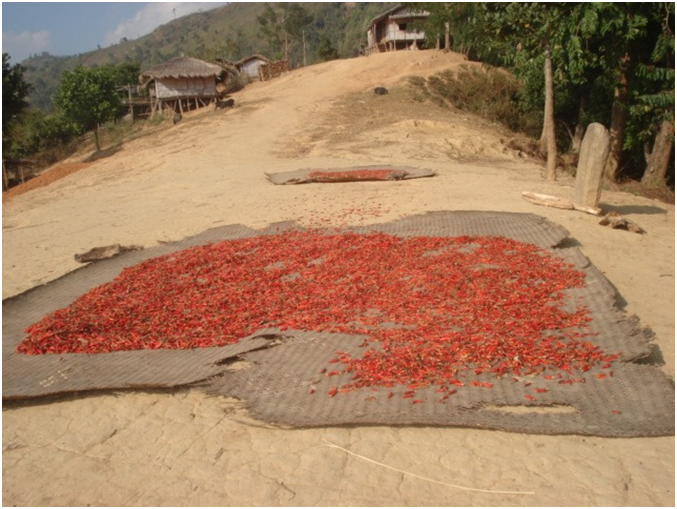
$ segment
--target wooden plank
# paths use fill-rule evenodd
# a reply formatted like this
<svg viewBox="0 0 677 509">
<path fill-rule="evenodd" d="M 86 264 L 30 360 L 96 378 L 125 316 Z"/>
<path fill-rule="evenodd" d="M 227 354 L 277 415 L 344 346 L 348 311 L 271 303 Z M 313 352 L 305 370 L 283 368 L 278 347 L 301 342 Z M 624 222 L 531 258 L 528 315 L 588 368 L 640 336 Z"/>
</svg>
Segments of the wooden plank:
<svg viewBox="0 0 677 509">
<path fill-rule="evenodd" d="M 525 191 L 522 194 L 523 199 L 532 203 L 539 205 L 556 208 L 570 210 L 578 210 L 589 214 L 598 216 L 602 214 L 602 210 L 598 208 L 590 207 L 573 203 L 568 200 L 555 196 Z"/>
<path fill-rule="evenodd" d="M 554 196 L 524 191 L 522 194 L 523 199 L 532 203 L 539 205 L 556 208 L 573 210 L 574 208 L 573 204 L 567 200 Z"/>
</svg>

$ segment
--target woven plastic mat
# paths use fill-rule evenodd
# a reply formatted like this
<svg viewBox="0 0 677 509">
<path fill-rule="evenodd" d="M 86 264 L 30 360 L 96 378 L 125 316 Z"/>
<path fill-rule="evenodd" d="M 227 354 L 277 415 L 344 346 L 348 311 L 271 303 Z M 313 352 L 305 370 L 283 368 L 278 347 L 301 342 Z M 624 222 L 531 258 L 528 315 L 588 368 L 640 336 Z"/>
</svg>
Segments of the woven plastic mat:
<svg viewBox="0 0 677 509">
<path fill-rule="evenodd" d="M 615 307 L 615 289 L 576 247 L 568 247 L 568 231 L 536 215 L 465 211 L 431 213 L 408 217 L 394 222 L 350 229 L 358 233 L 377 231 L 400 236 L 425 236 L 496 235 L 534 244 L 548 250 L 586 273 L 586 287 L 572 291 L 571 297 L 587 306 L 594 320 L 588 325 L 595 335 L 593 342 L 605 351 L 621 353 L 621 359 L 614 364 L 614 376 L 597 379 L 595 369 L 585 374 L 586 383 L 566 385 L 538 378 L 539 385 L 549 389 L 534 401 L 524 400 L 524 386 L 530 382 L 527 376 L 516 383 L 513 378 L 491 379 L 494 388 L 460 387 L 453 397 L 440 404 L 434 387 L 417 390 L 418 405 L 402 397 L 406 387 L 375 391 L 369 388 L 328 396 L 330 387 L 350 382 L 348 374 L 328 378 L 321 373 L 337 349 L 359 356 L 362 336 L 299 331 L 262 330 L 230 346 L 188 350 L 152 350 L 95 354 L 23 355 L 15 352 L 24 329 L 50 312 L 65 307 L 88 290 L 113 279 L 122 269 L 147 259 L 194 246 L 225 240 L 277 233 L 299 227 L 292 223 L 281 223 L 259 231 L 236 225 L 213 229 L 195 237 L 145 250 L 126 253 L 116 258 L 93 263 L 52 282 L 3 301 L 3 399 L 17 399 L 90 390 L 197 385 L 208 392 L 242 399 L 253 417 L 282 426 L 297 427 L 355 424 L 460 426 L 544 434 L 575 434 L 605 436 L 658 436 L 674 434 L 674 388 L 671 380 L 655 367 L 641 362 L 651 353 L 647 333 Z"/>
<path fill-rule="evenodd" d="M 368 181 L 382 181 L 405 180 L 419 178 L 432 177 L 436 175 L 433 170 L 401 166 L 381 165 L 363 166 L 340 168 L 302 169 L 293 171 L 270 174 L 265 174 L 271 183 L 278 185 L 288 185 L 310 183 L 347 182 Z"/>
</svg>

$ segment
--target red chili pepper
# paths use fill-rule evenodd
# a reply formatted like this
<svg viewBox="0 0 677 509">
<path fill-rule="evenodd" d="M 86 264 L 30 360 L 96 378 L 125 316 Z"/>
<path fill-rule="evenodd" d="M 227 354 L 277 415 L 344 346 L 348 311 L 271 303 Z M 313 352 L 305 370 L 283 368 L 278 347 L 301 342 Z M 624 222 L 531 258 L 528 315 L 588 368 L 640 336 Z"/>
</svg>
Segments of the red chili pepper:
<svg viewBox="0 0 677 509">
<path fill-rule="evenodd" d="M 588 330 L 590 311 L 574 302 L 574 311 L 561 311 L 566 298 L 565 290 L 585 286 L 585 275 L 550 253 L 532 245 L 497 237 L 397 237 L 381 233 L 362 234 L 321 231 L 289 231 L 201 246 L 153 259 L 126 269 L 112 282 L 95 288 L 64 309 L 55 312 L 29 327 L 17 351 L 28 354 L 69 353 L 96 353 L 125 350 L 195 348 L 232 344 L 262 328 L 295 329 L 322 332 L 344 332 L 358 337 L 364 350 L 357 357 L 340 350 L 326 363 L 343 365 L 337 371 L 320 370 L 331 376 L 350 372 L 351 380 L 342 390 L 402 386 L 414 388 L 458 386 L 490 387 L 492 382 L 477 382 L 472 376 L 535 375 L 547 371 L 543 379 L 557 379 L 562 385 L 585 379 L 575 377 L 593 368 L 609 369 L 619 356 L 606 353 L 591 343 L 595 335 Z M 367 210 L 352 206 L 342 213 L 353 217 L 365 214 Z"/>
</svg>

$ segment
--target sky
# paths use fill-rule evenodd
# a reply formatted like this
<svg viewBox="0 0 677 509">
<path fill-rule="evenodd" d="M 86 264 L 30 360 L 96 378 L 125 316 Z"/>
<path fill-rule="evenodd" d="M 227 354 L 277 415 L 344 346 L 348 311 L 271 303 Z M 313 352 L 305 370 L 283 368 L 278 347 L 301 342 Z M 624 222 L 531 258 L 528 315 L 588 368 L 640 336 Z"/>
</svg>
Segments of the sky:
<svg viewBox="0 0 677 509">
<path fill-rule="evenodd" d="M 118 43 L 123 37 L 132 40 L 152 32 L 157 27 L 179 17 L 201 10 L 205 11 L 223 5 L 227 2 L 8 2 L 2 1 L 2 52 L 10 54 L 10 63 L 19 63 L 31 55 L 46 52 L 56 56 L 68 56 L 91 51 Z"/>
</svg>

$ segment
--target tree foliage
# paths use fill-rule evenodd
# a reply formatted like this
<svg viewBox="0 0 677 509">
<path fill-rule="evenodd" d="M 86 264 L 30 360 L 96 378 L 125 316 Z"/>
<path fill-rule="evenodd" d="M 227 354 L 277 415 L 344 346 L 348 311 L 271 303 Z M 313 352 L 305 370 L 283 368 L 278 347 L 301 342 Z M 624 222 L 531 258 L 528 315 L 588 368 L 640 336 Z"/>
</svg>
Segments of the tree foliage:
<svg viewBox="0 0 677 509">
<path fill-rule="evenodd" d="M 327 61 L 334 60 L 339 58 L 338 52 L 331 42 L 327 36 L 323 34 L 321 37 L 319 45 L 317 50 L 318 56 L 321 61 Z"/>
<path fill-rule="evenodd" d="M 109 75 L 115 87 L 121 87 L 132 84 L 138 84 L 138 80 L 140 73 L 141 67 L 138 62 L 128 61 L 116 65 L 108 64 L 100 67 L 102 70 Z"/>
<path fill-rule="evenodd" d="M 11 123 L 28 107 L 27 97 L 30 90 L 30 86 L 26 81 L 24 77 L 25 67 L 19 64 L 10 65 L 10 56 L 6 53 L 2 53 L 2 122 L 3 138 L 9 132 Z"/>
<path fill-rule="evenodd" d="M 674 29 L 675 3 L 665 3 L 660 16 L 660 34 L 657 39 L 651 55 L 651 61 L 649 65 L 638 64 L 637 75 L 644 86 L 636 93 L 636 106 L 629 111 L 631 129 L 636 125 L 643 127 L 637 135 L 638 142 L 644 142 L 646 163 L 646 168 L 642 176 L 642 183 L 650 185 L 665 184 L 671 163 L 674 177 L 675 94 L 675 38 Z M 646 149 L 653 136 L 653 146 L 650 152 Z M 636 123 L 637 117 L 646 119 Z"/>
<path fill-rule="evenodd" d="M 447 23 L 449 23 L 452 39 L 451 49 L 467 55 L 471 58 L 484 61 L 491 64 L 496 62 L 484 52 L 489 47 L 483 43 L 489 38 L 486 33 L 486 27 L 483 22 L 485 9 L 481 3 L 449 2 L 408 2 L 401 4 L 411 12 L 420 13 L 425 12 L 430 14 L 424 21 L 415 21 L 414 28 L 423 30 L 426 35 L 427 47 L 436 48 L 437 41 L 441 40 L 445 33 Z"/>
<path fill-rule="evenodd" d="M 277 56 L 289 60 L 292 50 L 298 48 L 299 44 L 303 39 L 305 30 L 314 19 L 300 3 L 277 3 L 277 10 L 269 4 L 265 4 L 264 12 L 257 19 L 262 35 L 268 40 L 270 44 L 278 49 Z"/>
<path fill-rule="evenodd" d="M 46 115 L 38 109 L 32 108 L 25 112 L 17 123 L 7 147 L 8 152 L 17 157 L 27 157 L 42 152 L 49 151 L 57 147 L 64 147 L 70 143 L 78 133 L 74 126 L 64 116 L 57 113 Z"/>
<path fill-rule="evenodd" d="M 64 116 L 68 120 L 82 132 L 89 130 L 94 130 L 97 150 L 100 150 L 98 135 L 98 125 L 115 117 L 120 108 L 120 99 L 116 93 L 114 76 L 110 69 L 87 69 L 83 67 L 79 67 L 72 71 L 67 71 L 62 75 L 61 82 L 54 100 L 57 107 Z"/>
</svg>

